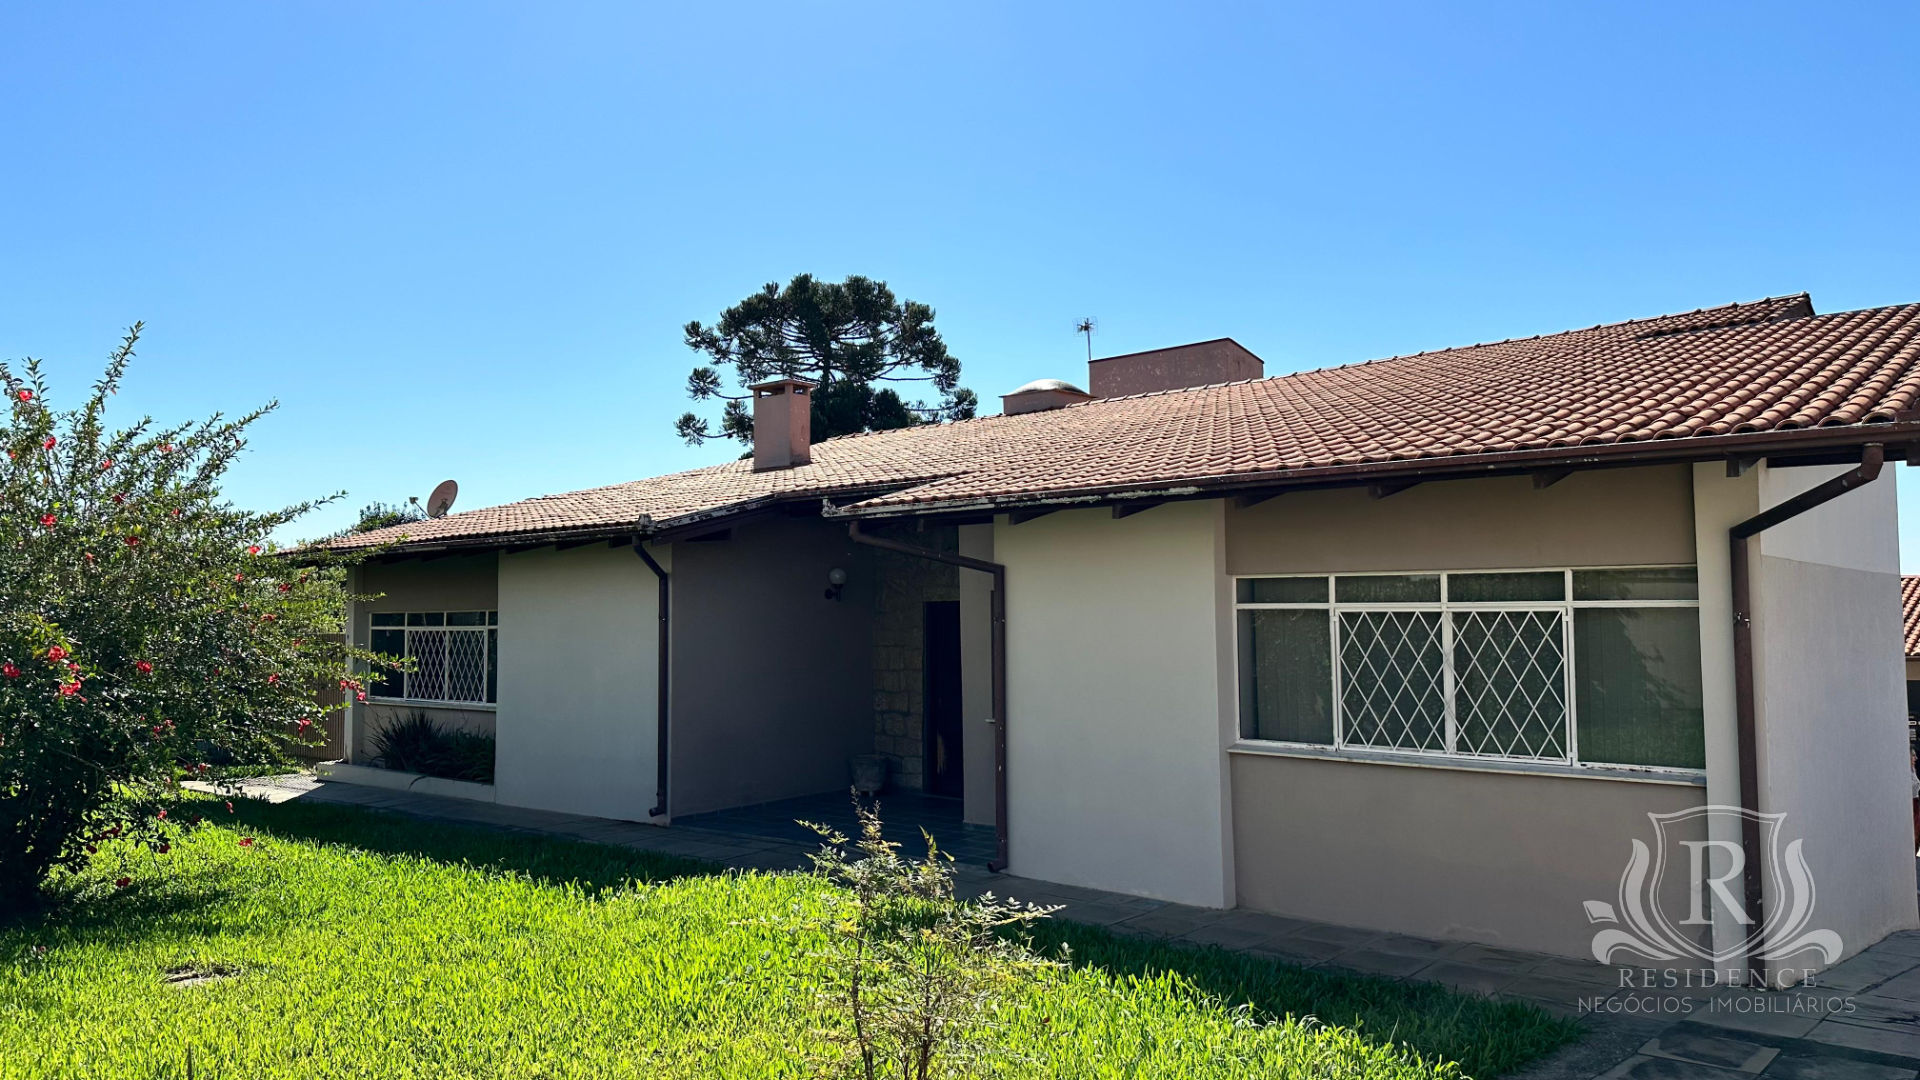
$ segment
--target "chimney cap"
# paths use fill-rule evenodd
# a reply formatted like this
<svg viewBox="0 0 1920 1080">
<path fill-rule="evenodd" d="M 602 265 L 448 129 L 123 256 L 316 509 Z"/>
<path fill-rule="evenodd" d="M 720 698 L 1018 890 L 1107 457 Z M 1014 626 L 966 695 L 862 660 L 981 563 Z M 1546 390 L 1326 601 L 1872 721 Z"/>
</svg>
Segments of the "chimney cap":
<svg viewBox="0 0 1920 1080">
<path fill-rule="evenodd" d="M 791 387 L 798 387 L 808 389 L 818 388 L 818 382 L 792 376 L 783 376 L 753 384 L 748 387 L 751 391 L 771 390 L 776 388 Z"/>
</svg>

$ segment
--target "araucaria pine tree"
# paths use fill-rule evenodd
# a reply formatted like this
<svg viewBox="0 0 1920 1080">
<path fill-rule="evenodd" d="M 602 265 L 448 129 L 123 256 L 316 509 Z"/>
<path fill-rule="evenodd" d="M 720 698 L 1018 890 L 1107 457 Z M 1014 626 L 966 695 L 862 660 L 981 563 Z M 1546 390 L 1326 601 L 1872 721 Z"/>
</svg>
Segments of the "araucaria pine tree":
<svg viewBox="0 0 1920 1080">
<path fill-rule="evenodd" d="M 245 444 L 245 433 L 272 405 L 241 417 L 162 427 L 149 419 L 109 432 L 103 415 L 131 359 L 140 328 L 137 324 L 113 353 L 102 378 L 78 409 L 54 411 L 38 361 L 0 368 L 6 400 L 0 467 L 0 914 L 27 910 L 55 870 L 78 863 L 108 837 L 165 851 L 177 822 L 166 822 L 159 804 L 182 775 L 217 775 L 208 759 L 278 760 L 293 740 L 314 741 L 321 712 L 315 700 L 324 685 L 360 690 L 353 671 L 384 662 L 341 644 L 346 578 L 338 561 L 288 559 L 269 551 L 273 531 L 319 504 L 312 501 L 265 513 L 237 509 L 221 497 L 220 479 Z"/>
</svg>

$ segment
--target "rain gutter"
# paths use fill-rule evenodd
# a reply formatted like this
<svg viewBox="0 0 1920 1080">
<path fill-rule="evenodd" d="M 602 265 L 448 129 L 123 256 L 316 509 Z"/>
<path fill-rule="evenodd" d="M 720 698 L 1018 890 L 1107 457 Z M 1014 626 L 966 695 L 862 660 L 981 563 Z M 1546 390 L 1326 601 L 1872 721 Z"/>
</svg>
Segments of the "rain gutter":
<svg viewBox="0 0 1920 1080">
<path fill-rule="evenodd" d="M 1742 823 L 1741 842 L 1746 913 L 1754 929 L 1747 942 L 1745 961 L 1749 982 L 1756 972 L 1764 985 L 1770 981 L 1765 954 L 1765 914 L 1757 748 L 1752 621 L 1750 538 L 1872 481 L 1879 475 L 1885 459 L 1885 447 L 1877 442 L 1864 445 L 1859 466 L 1822 483 L 1729 528 L 1735 681 L 1735 698 Z"/>
<path fill-rule="evenodd" d="M 664 817 L 668 811 L 670 728 L 670 607 L 671 591 L 669 574 L 646 549 L 641 535 L 636 531 L 632 541 L 632 548 L 657 578 L 657 639 L 656 772 L 656 803 L 649 811 L 649 818 Z"/>
</svg>

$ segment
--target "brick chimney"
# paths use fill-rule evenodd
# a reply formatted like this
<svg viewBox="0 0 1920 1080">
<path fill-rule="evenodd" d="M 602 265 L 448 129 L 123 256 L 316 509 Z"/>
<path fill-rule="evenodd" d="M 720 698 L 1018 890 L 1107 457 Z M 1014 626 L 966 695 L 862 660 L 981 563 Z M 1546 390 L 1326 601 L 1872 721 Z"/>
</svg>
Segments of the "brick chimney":
<svg viewBox="0 0 1920 1080">
<path fill-rule="evenodd" d="M 781 378 L 750 386 L 753 397 L 753 470 L 757 472 L 786 468 L 810 463 L 810 420 L 811 392 L 818 384 L 797 378 Z"/>
</svg>

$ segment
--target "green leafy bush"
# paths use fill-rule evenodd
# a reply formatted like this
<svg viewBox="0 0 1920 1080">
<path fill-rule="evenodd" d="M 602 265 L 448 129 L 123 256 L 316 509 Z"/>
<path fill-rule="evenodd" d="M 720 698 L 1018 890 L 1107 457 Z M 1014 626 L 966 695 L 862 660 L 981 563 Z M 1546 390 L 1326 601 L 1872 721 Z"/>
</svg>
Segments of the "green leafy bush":
<svg viewBox="0 0 1920 1080">
<path fill-rule="evenodd" d="M 300 564 L 270 552 L 272 532 L 319 504 L 312 501 L 265 513 L 241 510 L 222 499 L 220 479 L 245 445 L 245 433 L 272 405 L 240 417 L 160 427 L 148 417 L 115 432 L 105 426 L 105 411 L 133 355 L 137 324 L 111 356 L 102 378 L 78 409 L 54 411 L 38 361 L 0 369 L 6 401 L 0 440 L 0 722 L 0 911 L 26 910 L 56 868 L 78 865 L 105 837 L 133 838 L 162 853 L 179 825 L 166 821 L 158 802 L 181 768 L 214 776 L 208 757 L 249 762 L 280 760 L 292 740 L 318 742 L 318 688 L 333 683 L 359 693 L 353 666 L 392 664 L 338 642 L 348 600 L 341 558 L 319 556 Z"/>
<path fill-rule="evenodd" d="M 386 768 L 441 778 L 491 784 L 494 780 L 495 738 L 489 734 L 447 728 L 435 722 L 424 713 L 416 711 L 377 730 L 372 738 L 376 759 Z"/>
<path fill-rule="evenodd" d="M 902 858 L 899 844 L 885 840 L 878 809 L 853 796 L 861 834 L 856 842 L 826 826 L 807 823 L 825 842 L 812 859 L 816 875 L 839 888 L 822 891 L 823 904 L 800 923 L 830 943 L 820 955 L 819 1002 L 840 1022 L 821 1033 L 846 1056 L 829 1064 L 867 1080 L 885 1077 L 918 1080 L 950 1075 L 975 1075 L 979 1069 L 1009 1064 L 996 1029 L 1008 1023 L 1021 998 L 1041 974 L 1064 966 L 1033 953 L 1019 932 L 1058 910 L 1011 903 L 989 893 L 966 902 L 955 897 L 953 860 L 923 831 L 927 852 L 923 859 Z"/>
</svg>

